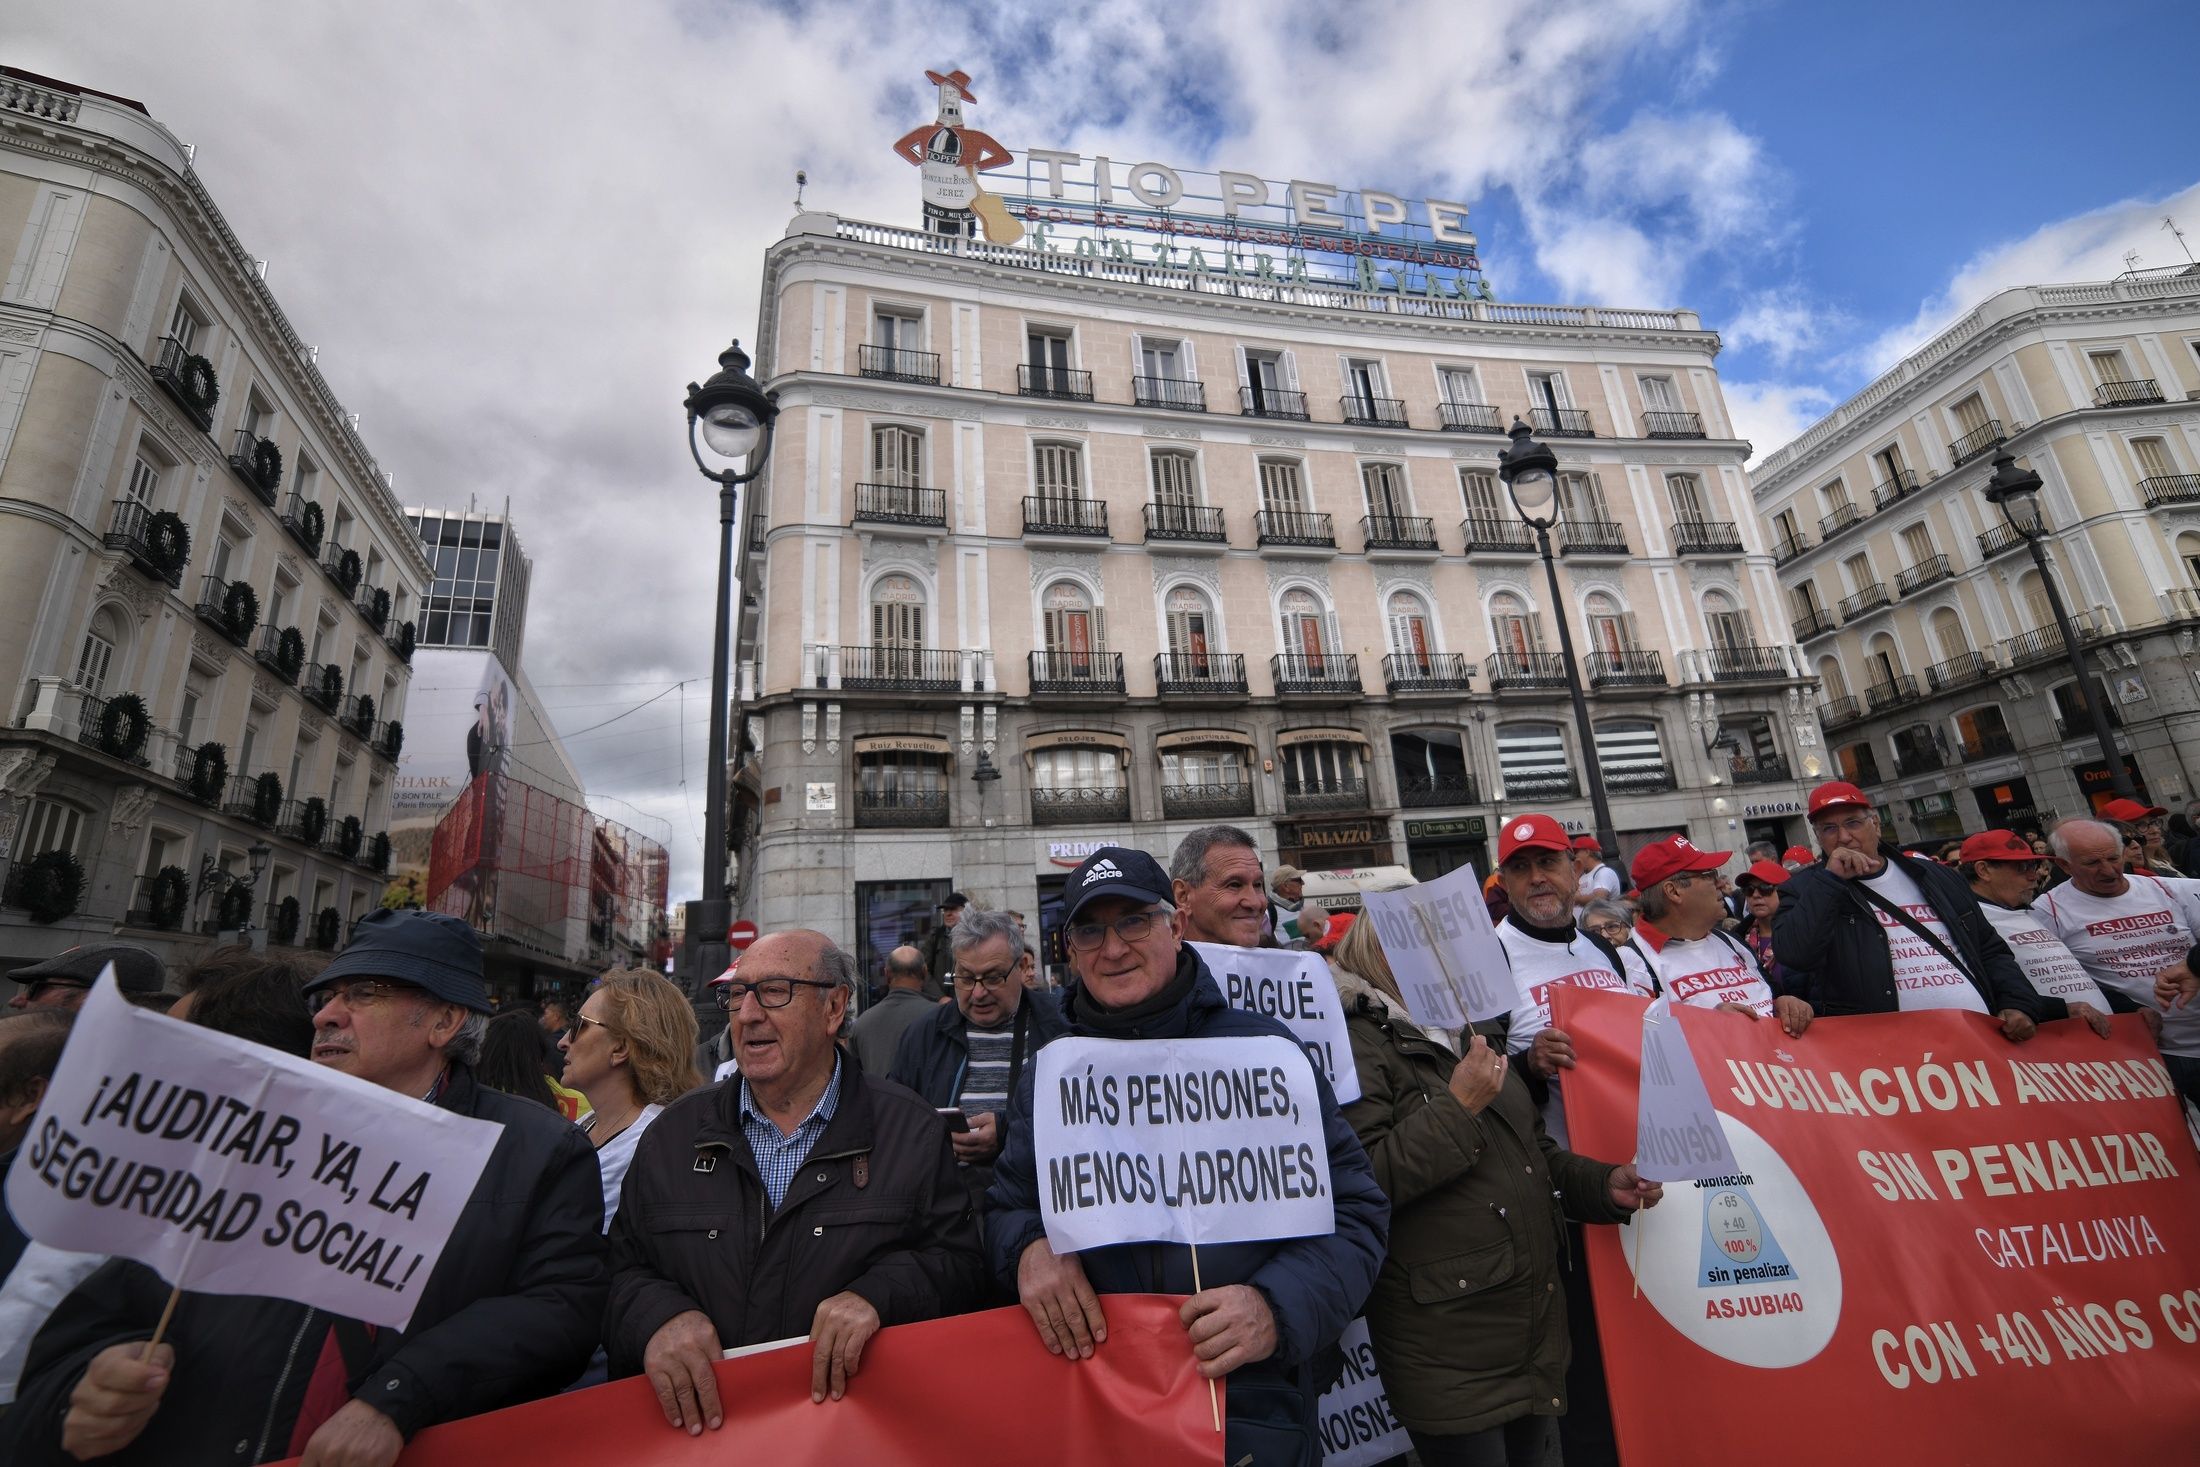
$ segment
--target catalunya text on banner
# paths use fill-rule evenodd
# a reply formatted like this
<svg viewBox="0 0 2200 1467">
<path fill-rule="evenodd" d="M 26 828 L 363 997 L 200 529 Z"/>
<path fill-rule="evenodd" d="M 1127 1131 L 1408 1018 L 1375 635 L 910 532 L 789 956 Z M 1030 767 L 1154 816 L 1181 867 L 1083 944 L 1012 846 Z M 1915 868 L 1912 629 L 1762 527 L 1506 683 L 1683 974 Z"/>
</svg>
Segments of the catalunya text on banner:
<svg viewBox="0 0 2200 1467">
<path fill-rule="evenodd" d="M 730 1463 L 768 1463 L 772 1467 L 840 1467 L 854 1462 L 926 1467 L 1038 1461 L 1123 1462 L 1145 1467 L 1203 1467 L 1218 1460 L 1220 1441 L 1210 1423 L 1208 1393 L 1177 1315 L 1181 1298 L 1116 1294 L 1107 1299 L 1108 1345 L 1086 1361 L 1048 1355 L 1022 1309 L 1013 1307 L 882 1329 L 869 1341 L 844 1399 L 812 1404 L 812 1352 L 806 1339 L 720 1361 L 713 1366 L 726 1415 L 723 1428 L 693 1437 L 668 1425 L 647 1378 L 634 1377 L 423 1430 L 406 1446 L 395 1467 L 476 1467 L 507 1463 L 619 1464 L 623 1467 L 724 1467 Z M 942 1389 L 941 1363 L 982 1361 L 990 1399 L 985 1409 L 972 1409 L 968 1392 Z"/>
<path fill-rule="evenodd" d="M 1258 949 L 1199 942 L 1191 943 L 1215 977 L 1231 1007 L 1272 1017 L 1287 1025 L 1329 1082 L 1340 1106 L 1357 1100 L 1361 1094 L 1357 1072 L 1352 1062 L 1343 1002 L 1327 963 L 1319 954 L 1279 949 Z"/>
<path fill-rule="evenodd" d="M 404 1329 L 503 1127 L 462 1117 L 293 1056 L 131 1006 L 120 996 L 109 969 L 89 994 L 6 1185 L 8 1207 L 29 1236 L 52 1247 L 122 1256 L 144 1263 L 180 1289 L 284 1298 L 376 1325 Z"/>
<path fill-rule="evenodd" d="M 1217 1244 L 1329 1234 L 1336 1226 L 1326 1138 L 1312 1067 L 1298 1043 L 1280 1036 L 1128 1041 L 1075 1037 L 1056 1040 L 1035 1061 L 1033 1136 L 1042 1216 L 1049 1244 L 1057 1254 L 1140 1241 Z"/>
<path fill-rule="evenodd" d="M 1816 1024 L 1800 1040 L 1740 1015 L 1676 1010 L 1737 1161 L 1734 1171 L 1678 1187 L 1629 1240 L 1616 1229 L 1590 1233 L 1591 1279 L 1622 1457 L 1632 1467 L 1740 1459 L 1774 1442 L 1784 1463 L 1850 1463 L 1896 1445 L 1904 1461 L 2056 1463 L 2112 1437 L 2135 1460 L 2187 1460 L 2200 1426 L 2200 1163 L 2167 1070 L 2136 1016 L 2119 1016 L 2106 1042 L 2076 1021 L 2057 1022 L 2018 1046 L 1985 1016 L 1951 1013 L 1857 1016 Z M 1618 995 L 1569 991 L 1556 1000 L 1578 1058 L 1565 1087 L 1570 1127 L 1593 1155 L 1632 1151 L 1642 1001 Z M 1796 1401 L 1842 1403 L 1798 1427 Z M 1640 1298 L 1630 1297 L 1630 1259 L 1639 1265 Z"/>
</svg>

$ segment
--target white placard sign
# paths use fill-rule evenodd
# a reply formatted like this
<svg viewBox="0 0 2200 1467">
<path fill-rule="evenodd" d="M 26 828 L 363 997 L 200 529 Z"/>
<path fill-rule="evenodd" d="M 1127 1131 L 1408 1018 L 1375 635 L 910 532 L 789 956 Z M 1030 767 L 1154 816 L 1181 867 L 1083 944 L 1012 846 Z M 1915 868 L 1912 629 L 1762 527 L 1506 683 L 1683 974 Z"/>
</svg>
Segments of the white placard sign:
<svg viewBox="0 0 2200 1467">
<path fill-rule="evenodd" d="M 1341 1376 L 1319 1397 L 1316 1419 L 1323 1467 L 1369 1467 L 1405 1456 L 1412 1449 L 1409 1434 L 1392 1413 L 1377 1367 L 1365 1318 L 1354 1319 L 1338 1340 L 1346 1362 Z"/>
<path fill-rule="evenodd" d="M 1359 1099 L 1361 1091 L 1350 1047 L 1343 1002 L 1325 959 L 1316 953 L 1274 949 L 1256 949 L 1197 942 L 1191 944 L 1208 966 L 1231 1007 L 1277 1019 L 1288 1026 L 1328 1081 L 1340 1106 Z"/>
<path fill-rule="evenodd" d="M 503 1127 L 450 1112 L 310 1062 L 125 1003 L 108 969 L 94 986 L 74 1023 L 64 1054 L 7 1178 L 6 1205 L 29 1236 L 49 1246 L 123 1256 L 145 1264 L 178 1287 L 215 1294 L 273 1295 L 372 1324 L 404 1329 Z"/>
<path fill-rule="evenodd" d="M 1362 898 L 1367 920 L 1371 920 L 1411 1017 L 1421 1025 L 1458 1029 L 1468 1022 L 1508 1015 L 1518 1000 L 1510 969 L 1489 918 L 1479 878 L 1470 864 L 1437 879 L 1392 892 L 1366 892 Z"/>
<path fill-rule="evenodd" d="M 1637 1172 L 1646 1180 L 1669 1182 L 1736 1175 L 1742 1172 L 1668 996 L 1660 996 L 1646 1007 L 1643 1018 L 1638 1115 Z"/>
<path fill-rule="evenodd" d="M 1049 1043 L 1036 1057 L 1033 1098 L 1037 1185 L 1048 1242 L 1057 1254 L 1140 1241 L 1214 1244 L 1329 1234 L 1335 1225 L 1326 1137 L 1310 1062 L 1297 1043 L 1280 1035 L 1223 1038 L 1126 1041 L 1073 1037 Z"/>
</svg>

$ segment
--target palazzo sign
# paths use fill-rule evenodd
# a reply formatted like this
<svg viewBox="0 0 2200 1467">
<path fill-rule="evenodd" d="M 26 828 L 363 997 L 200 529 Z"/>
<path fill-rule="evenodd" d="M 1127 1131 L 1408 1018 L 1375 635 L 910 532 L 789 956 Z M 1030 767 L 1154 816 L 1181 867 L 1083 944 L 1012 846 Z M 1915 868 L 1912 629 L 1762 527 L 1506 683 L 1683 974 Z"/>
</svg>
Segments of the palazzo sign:
<svg viewBox="0 0 2200 1467">
<path fill-rule="evenodd" d="M 993 244 L 1130 265 L 1159 265 L 1262 283 L 1320 285 L 1458 299 L 1488 299 L 1465 203 L 1306 179 L 1274 180 L 1236 169 L 1195 170 L 1046 148 L 1015 152 L 963 122 L 963 105 L 974 102 L 966 72 L 925 72 L 939 92 L 935 121 L 912 129 L 894 145 L 898 155 L 921 169 L 925 232 L 957 240 L 982 236 Z"/>
</svg>

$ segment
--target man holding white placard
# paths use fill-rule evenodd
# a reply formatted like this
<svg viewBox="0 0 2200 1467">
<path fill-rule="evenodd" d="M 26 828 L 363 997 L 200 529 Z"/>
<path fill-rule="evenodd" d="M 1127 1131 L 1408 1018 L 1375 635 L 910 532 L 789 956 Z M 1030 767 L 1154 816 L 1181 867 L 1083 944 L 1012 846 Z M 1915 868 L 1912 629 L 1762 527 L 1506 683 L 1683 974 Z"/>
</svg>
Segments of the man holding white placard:
<svg viewBox="0 0 2200 1467">
<path fill-rule="evenodd" d="M 1333 1215 L 1332 1231 L 1318 1236 L 1208 1244 L 1194 1252 L 1181 1244 L 1121 1244 L 1057 1253 L 1046 1237 L 1042 1183 L 1052 1188 L 1035 1144 L 1035 1083 L 1024 1079 L 1012 1104 L 1009 1141 L 986 1206 L 987 1251 L 1000 1278 L 1015 1289 L 1050 1352 L 1084 1360 L 1107 1340 L 1102 1294 L 1144 1292 L 1189 1294 L 1181 1313 L 1203 1376 L 1228 1379 L 1225 1461 L 1267 1467 L 1311 1467 L 1318 1452 L 1312 1409 L 1329 1372 L 1315 1370 L 1359 1311 L 1383 1256 L 1389 1208 L 1327 1084 L 1310 1068 L 1276 1063 L 1286 1078 L 1231 1086 L 1227 1102 L 1202 1074 L 1169 1072 L 1163 1079 L 1171 1087 L 1198 1087 L 1201 1100 L 1241 1107 L 1281 1128 L 1285 1106 L 1318 1125 L 1324 1150 L 1310 1169 L 1293 1149 L 1289 1166 L 1259 1162 L 1251 1184 L 1265 1195 L 1301 1204 L 1308 1177 L 1318 1175 Z M 1285 1041 L 1285 1060 L 1303 1060 L 1303 1052 L 1280 1021 L 1230 1008 L 1200 956 L 1181 941 L 1170 879 L 1150 855 L 1106 846 L 1088 857 L 1066 881 L 1062 921 L 1073 977 L 1062 998 L 1071 1038 L 1148 1042 Z"/>
<path fill-rule="evenodd" d="M 257 1463 L 302 1454 L 308 1464 L 388 1467 L 419 1428 L 551 1394 L 580 1374 L 595 1344 L 607 1291 L 599 1172 L 586 1138 L 547 1109 L 477 1086 L 469 1069 L 489 1007 L 478 937 L 461 921 L 435 913 L 383 910 L 364 918 L 352 943 L 313 982 L 316 1064 L 347 1078 L 299 1084 L 298 1062 L 218 1037 L 195 1040 L 237 1052 L 213 1057 L 230 1085 L 201 1088 L 201 1107 L 227 1138 L 208 1153 L 208 1186 L 229 1195 L 217 1224 L 204 1209 L 153 1233 L 157 1251 L 196 1229 L 200 1257 L 182 1248 L 170 1271 L 193 1283 L 212 1265 L 233 1273 L 184 1290 L 161 1342 L 148 1350 L 172 1291 L 149 1266 L 117 1259 L 67 1298 L 34 1343 L 16 1404 L 0 1422 L 0 1458 L 13 1466 L 95 1459 L 118 1464 Z M 30 1178 L 57 1177 L 56 1199 L 97 1204 L 98 1187 L 70 1197 L 67 1182 L 96 1139 L 115 1154 L 97 1160 L 145 1167 L 123 1149 L 175 1132 L 192 1093 L 160 1068 L 191 1048 L 174 1025 L 104 1091 L 85 1088 L 108 1078 L 102 1057 L 72 1076 L 75 1042 L 92 1032 L 89 1005 L 49 1096 L 57 1102 L 34 1130 L 31 1174 L 11 1176 L 11 1197 L 21 1201 Z M 448 1201 L 437 1257 L 420 1275 L 372 1268 L 366 1253 Z M 455 1196 L 407 1159 L 470 1155 L 475 1181 Z M 136 1190 L 106 1172 L 118 1194 L 92 1224 L 114 1229 L 145 1213 Z M 270 1200 L 244 1232 L 230 1232 L 250 1185 Z M 280 1296 L 286 1288 L 304 1299 L 363 1298 L 351 1317 Z M 410 1106 L 386 1116 L 380 1090 L 426 1101 L 445 1115 Z M 84 1241 L 119 1254 L 136 1239 L 102 1231 Z M 377 1102 L 373 1124 L 351 1131 L 344 1112 Z M 252 1104 L 271 1093 L 296 1097 L 279 1116 Z M 65 1153 L 60 1132 L 74 1125 L 87 1133 Z M 240 1253 L 249 1239 L 264 1244 L 264 1262 Z M 131 1023 L 172 1025 L 168 1019 L 135 1013 Z M 165 1094 L 166 1117 L 143 1129 Z M 285 1143 L 282 1121 L 305 1122 Z M 305 1210 L 288 1193 L 320 1200 Z"/>
</svg>

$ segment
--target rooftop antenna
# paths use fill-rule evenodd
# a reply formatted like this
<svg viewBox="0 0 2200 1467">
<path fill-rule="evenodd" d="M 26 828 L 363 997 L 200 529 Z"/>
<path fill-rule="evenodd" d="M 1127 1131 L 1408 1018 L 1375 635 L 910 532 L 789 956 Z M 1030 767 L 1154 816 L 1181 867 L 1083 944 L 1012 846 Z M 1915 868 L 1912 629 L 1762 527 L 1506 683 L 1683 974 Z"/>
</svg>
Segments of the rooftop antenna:
<svg viewBox="0 0 2200 1467">
<path fill-rule="evenodd" d="M 2128 272 L 2134 272 L 2138 270 L 2141 257 L 2139 252 L 2134 249 L 2126 252 L 2122 257 Z"/>
<path fill-rule="evenodd" d="M 796 174 L 797 194 L 793 205 L 798 213 L 803 209 L 803 192 L 806 187 L 807 181 L 806 171 L 798 169 Z"/>
<path fill-rule="evenodd" d="M 2187 256 L 2188 263 L 2200 263 L 2200 261 L 2195 261 L 2191 250 L 2186 243 L 2183 233 L 2176 225 L 2172 217 L 2165 215 L 2163 222 L 2163 227 L 2169 230 L 2176 238 L 2180 247 Z"/>
</svg>

